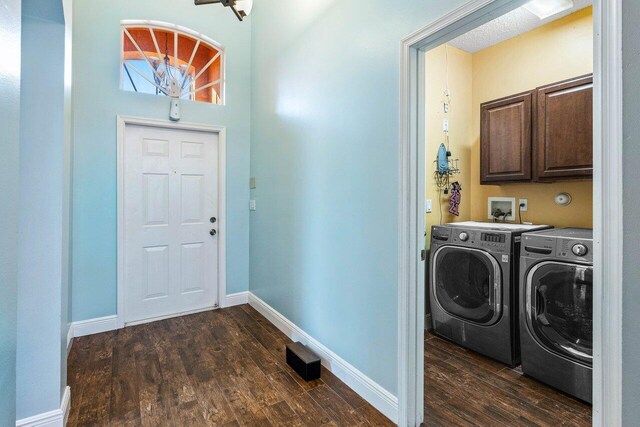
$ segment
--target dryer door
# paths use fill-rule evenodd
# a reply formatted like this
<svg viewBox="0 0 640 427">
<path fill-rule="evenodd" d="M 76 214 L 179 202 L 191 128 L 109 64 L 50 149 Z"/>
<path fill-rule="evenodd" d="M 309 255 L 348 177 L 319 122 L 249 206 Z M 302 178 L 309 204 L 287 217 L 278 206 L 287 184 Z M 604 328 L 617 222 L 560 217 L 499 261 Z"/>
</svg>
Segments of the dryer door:
<svg viewBox="0 0 640 427">
<path fill-rule="evenodd" d="M 435 300 L 442 309 L 451 315 L 471 322 L 483 325 L 490 325 L 498 321 L 502 312 L 501 306 L 502 278 L 500 266 L 493 256 L 487 252 L 476 249 L 452 246 L 443 246 L 436 251 L 433 258 L 432 283 Z"/>
<path fill-rule="evenodd" d="M 592 361 L 592 340 L 593 318 L 592 310 L 593 284 L 593 267 L 589 266 L 556 262 L 543 262 L 536 265 L 528 272 L 525 291 L 526 295 L 526 313 L 528 327 L 538 342 L 548 349 L 569 359 L 591 365 Z"/>
</svg>

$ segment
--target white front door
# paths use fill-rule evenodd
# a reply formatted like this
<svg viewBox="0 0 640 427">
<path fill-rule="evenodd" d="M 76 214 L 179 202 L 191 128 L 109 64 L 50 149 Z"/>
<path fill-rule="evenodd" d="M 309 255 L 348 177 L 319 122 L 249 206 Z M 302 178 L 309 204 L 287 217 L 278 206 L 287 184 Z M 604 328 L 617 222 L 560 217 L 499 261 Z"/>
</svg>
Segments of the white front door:
<svg viewBox="0 0 640 427">
<path fill-rule="evenodd" d="M 124 143 L 123 205 L 124 217 L 124 323 L 131 323 L 214 307 L 218 302 L 218 181 L 219 134 L 185 130 L 126 124 Z"/>
</svg>

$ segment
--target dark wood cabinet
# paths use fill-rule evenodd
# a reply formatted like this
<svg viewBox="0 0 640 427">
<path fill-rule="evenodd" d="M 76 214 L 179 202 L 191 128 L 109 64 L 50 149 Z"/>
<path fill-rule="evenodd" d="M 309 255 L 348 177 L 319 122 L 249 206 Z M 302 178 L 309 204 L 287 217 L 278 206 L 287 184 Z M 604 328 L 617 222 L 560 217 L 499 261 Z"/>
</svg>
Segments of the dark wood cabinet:
<svg viewBox="0 0 640 427">
<path fill-rule="evenodd" d="M 568 179 L 591 178 L 593 171 L 593 85 L 592 74 L 536 88 L 532 91 L 507 97 L 481 104 L 481 178 L 481 184 L 497 184 L 515 182 L 540 181 L 554 181 Z"/>
<path fill-rule="evenodd" d="M 532 179 L 531 157 L 532 143 L 532 93 L 528 92 L 481 104 L 481 184 L 487 184 L 509 182 L 528 181 Z"/>
<path fill-rule="evenodd" d="M 593 78 L 589 75 L 549 85 L 536 89 L 534 120 L 535 125 L 533 134 L 534 180 L 556 180 L 560 178 L 579 178 L 592 177 L 593 170 Z"/>
</svg>

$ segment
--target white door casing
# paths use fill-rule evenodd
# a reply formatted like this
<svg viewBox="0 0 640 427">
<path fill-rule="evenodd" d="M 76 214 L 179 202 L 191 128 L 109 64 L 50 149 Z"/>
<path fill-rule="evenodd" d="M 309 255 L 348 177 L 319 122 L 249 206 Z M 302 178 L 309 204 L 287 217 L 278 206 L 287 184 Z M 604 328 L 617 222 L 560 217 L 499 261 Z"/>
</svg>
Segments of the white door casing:
<svg viewBox="0 0 640 427">
<path fill-rule="evenodd" d="M 619 426 L 622 421 L 621 391 L 622 387 L 621 349 L 622 343 L 622 253 L 623 245 L 622 192 L 603 190 L 607 188 L 620 188 L 622 181 L 622 49 L 621 25 L 622 0 L 594 0 L 594 257 L 593 426 Z M 421 424 L 424 415 L 423 358 L 424 298 L 417 297 L 424 294 L 424 264 L 418 260 L 423 246 L 424 216 L 422 210 L 424 199 L 424 85 L 424 58 L 421 54 L 523 4 L 527 0 L 471 0 L 456 9 L 403 39 L 400 46 L 399 219 L 398 334 L 398 426 L 409 427 Z"/>
<path fill-rule="evenodd" d="M 224 263 L 220 246 L 224 241 L 224 212 L 220 188 L 224 169 L 220 154 L 224 154 L 221 133 L 209 130 L 144 121 L 120 118 L 119 151 L 119 265 L 118 308 L 119 326 L 137 323 L 215 308 L 219 303 L 219 281 L 224 278 Z"/>
</svg>

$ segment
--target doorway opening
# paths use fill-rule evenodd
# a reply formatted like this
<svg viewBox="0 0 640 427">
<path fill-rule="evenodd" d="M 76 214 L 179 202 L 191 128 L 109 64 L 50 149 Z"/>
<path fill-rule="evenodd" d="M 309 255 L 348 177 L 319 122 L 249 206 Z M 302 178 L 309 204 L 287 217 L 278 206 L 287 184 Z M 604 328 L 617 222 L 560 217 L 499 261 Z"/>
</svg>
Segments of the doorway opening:
<svg viewBox="0 0 640 427">
<path fill-rule="evenodd" d="M 401 145 L 402 149 L 401 252 L 400 272 L 399 425 L 446 423 L 517 424 L 518 419 L 545 425 L 570 416 L 577 425 L 609 425 L 619 418 L 619 358 L 620 317 L 611 310 L 620 305 L 617 260 L 610 257 L 621 249 L 619 225 L 602 219 L 603 207 L 620 196 L 602 192 L 605 183 L 619 182 L 619 147 L 602 146 L 603 137 L 617 145 L 621 141 L 612 124 L 619 123 L 619 76 L 611 71 L 619 64 L 617 33 L 611 29 L 618 18 L 616 6 L 575 0 L 568 9 L 546 14 L 532 6 L 552 2 L 477 1 L 461 8 L 403 41 Z M 413 256 L 423 251 L 424 265 Z M 613 361 L 606 369 L 603 360 Z"/>
</svg>

